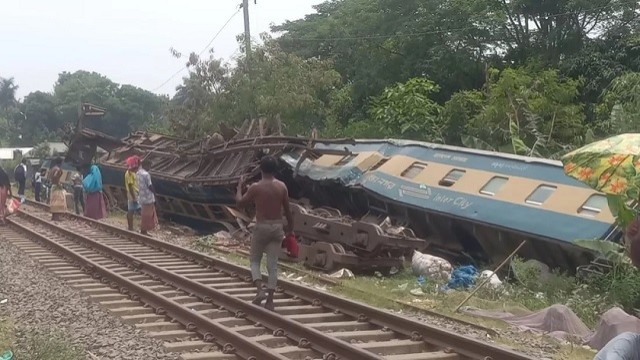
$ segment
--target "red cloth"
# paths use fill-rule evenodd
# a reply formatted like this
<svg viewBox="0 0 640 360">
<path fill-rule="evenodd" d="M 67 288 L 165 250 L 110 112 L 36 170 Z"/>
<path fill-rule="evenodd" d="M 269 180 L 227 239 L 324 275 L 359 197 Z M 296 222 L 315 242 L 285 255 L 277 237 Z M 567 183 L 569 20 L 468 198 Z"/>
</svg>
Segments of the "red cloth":
<svg viewBox="0 0 640 360">
<path fill-rule="evenodd" d="M 282 243 L 282 247 L 287 249 L 287 252 L 290 257 L 296 258 L 298 257 L 299 249 L 298 243 L 295 234 L 291 233 L 287 235 L 286 235 Z"/>
<path fill-rule="evenodd" d="M 129 170 L 139 167 L 140 159 L 140 157 L 136 155 L 135 155 L 128 157 L 125 161 L 126 165 Z"/>
<path fill-rule="evenodd" d="M 14 198 L 11 198 L 7 201 L 6 206 L 6 211 L 8 214 L 9 215 L 14 214 L 19 208 L 21 204 L 20 201 Z"/>
</svg>

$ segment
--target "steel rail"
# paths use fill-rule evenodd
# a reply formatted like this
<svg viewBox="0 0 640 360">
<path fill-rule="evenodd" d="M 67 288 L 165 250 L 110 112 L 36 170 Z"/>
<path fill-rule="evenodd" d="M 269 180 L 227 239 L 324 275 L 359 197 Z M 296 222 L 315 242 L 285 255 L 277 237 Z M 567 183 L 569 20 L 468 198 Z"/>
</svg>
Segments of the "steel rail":
<svg viewBox="0 0 640 360">
<path fill-rule="evenodd" d="M 158 315 L 168 315 L 187 325 L 188 330 L 199 333 L 207 341 L 215 342 L 222 346 L 223 352 L 236 354 L 247 360 L 260 360 L 264 359 L 277 360 L 287 360 L 287 358 L 258 343 L 251 340 L 218 324 L 206 317 L 190 310 L 182 306 L 178 303 L 141 286 L 85 257 L 73 250 L 68 248 L 21 224 L 12 219 L 8 219 L 10 224 L 18 228 L 21 232 L 26 233 L 78 263 L 86 271 L 96 277 L 102 277 L 120 286 L 121 293 L 130 295 L 131 299 L 135 301 L 141 301 L 153 307 Z M 60 228 L 46 221 L 38 219 L 47 226 L 59 230 Z M 217 338 L 224 342 L 216 342 Z"/>
<path fill-rule="evenodd" d="M 324 306 L 338 310 L 346 314 L 358 317 L 362 314 L 372 323 L 387 327 L 396 332 L 411 337 L 421 335 L 424 341 L 444 349 L 453 349 L 458 353 L 470 359 L 485 360 L 535 360 L 533 358 L 506 348 L 485 343 L 467 336 L 458 334 L 439 328 L 355 301 L 342 298 L 279 278 L 279 286 L 287 292 L 309 302 L 320 300 Z M 81 219 L 87 223 L 113 233 L 136 241 L 147 246 L 163 250 L 190 261 L 218 269 L 230 274 L 240 274 L 245 277 L 250 277 L 250 272 L 247 268 L 234 264 L 188 249 L 91 219 L 69 213 L 69 217 Z M 45 208 L 45 204 L 40 204 Z"/>
<path fill-rule="evenodd" d="M 137 269 L 151 275 L 159 278 L 177 288 L 188 293 L 194 294 L 205 301 L 221 306 L 228 310 L 235 312 L 237 317 L 245 317 L 253 321 L 258 322 L 272 330 L 282 329 L 286 332 L 285 336 L 297 342 L 301 348 L 307 346 L 322 353 L 328 358 L 336 358 L 355 360 L 383 360 L 383 357 L 326 334 L 297 322 L 223 292 L 194 281 L 188 278 L 162 268 L 79 234 L 27 213 L 21 211 L 20 216 L 26 217 L 31 221 L 48 227 L 66 236 L 77 240 L 114 258 L 123 260 Z M 194 320 L 192 328 L 197 325 Z M 284 359 L 279 356 L 273 359 Z"/>
</svg>

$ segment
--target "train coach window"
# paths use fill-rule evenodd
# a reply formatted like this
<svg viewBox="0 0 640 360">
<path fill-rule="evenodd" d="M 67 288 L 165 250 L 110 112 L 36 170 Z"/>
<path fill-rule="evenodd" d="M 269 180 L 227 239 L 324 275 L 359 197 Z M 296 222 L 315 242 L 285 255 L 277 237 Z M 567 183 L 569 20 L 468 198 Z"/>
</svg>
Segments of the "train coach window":
<svg viewBox="0 0 640 360">
<path fill-rule="evenodd" d="M 508 178 L 499 176 L 495 176 L 489 180 L 480 190 L 479 192 L 482 194 L 491 196 L 495 196 L 495 195 L 504 185 L 508 180 Z"/>
<path fill-rule="evenodd" d="M 466 172 L 465 170 L 457 169 L 453 169 L 441 180 L 439 181 L 439 185 L 442 186 L 450 187 L 456 183 Z"/>
<path fill-rule="evenodd" d="M 418 163 L 416 162 L 406 169 L 401 173 L 401 176 L 404 177 L 411 179 L 415 178 L 418 175 L 427 167 L 427 164 L 422 163 Z"/>
<path fill-rule="evenodd" d="M 551 195 L 556 189 L 556 186 L 544 185 L 539 185 L 527 198 L 525 203 L 536 205 L 542 205 Z"/>
<path fill-rule="evenodd" d="M 390 158 L 383 158 L 379 160 L 374 166 L 369 169 L 369 171 L 374 171 L 376 170 L 386 163 L 389 159 Z"/>
<path fill-rule="evenodd" d="M 602 210 L 604 208 L 608 206 L 608 204 L 606 196 L 599 194 L 593 194 L 588 198 L 582 206 L 578 209 L 578 213 L 582 215 L 595 216 L 599 214 Z"/>
<path fill-rule="evenodd" d="M 339 160 L 339 161 L 335 163 L 335 165 L 340 166 L 345 165 L 352 161 L 357 156 L 354 154 L 350 154 L 352 155 L 346 155 Z"/>
</svg>

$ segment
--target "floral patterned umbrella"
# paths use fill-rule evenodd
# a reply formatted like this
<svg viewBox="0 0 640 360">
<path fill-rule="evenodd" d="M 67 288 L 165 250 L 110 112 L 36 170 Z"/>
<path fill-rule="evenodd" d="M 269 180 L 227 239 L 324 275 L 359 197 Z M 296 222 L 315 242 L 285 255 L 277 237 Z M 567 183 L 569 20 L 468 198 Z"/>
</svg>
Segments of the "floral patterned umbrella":
<svg viewBox="0 0 640 360">
<path fill-rule="evenodd" d="M 640 134 L 622 134 L 607 139 L 592 143 L 569 153 L 562 157 L 565 173 L 597 190 L 608 194 L 625 196 L 631 199 L 638 199 L 640 192 Z"/>
</svg>

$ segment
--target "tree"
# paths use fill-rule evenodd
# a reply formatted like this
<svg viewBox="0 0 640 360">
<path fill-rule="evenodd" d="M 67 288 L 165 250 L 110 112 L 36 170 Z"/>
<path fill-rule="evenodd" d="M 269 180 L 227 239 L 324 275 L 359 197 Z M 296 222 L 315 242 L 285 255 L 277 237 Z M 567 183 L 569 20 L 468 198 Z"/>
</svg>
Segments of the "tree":
<svg viewBox="0 0 640 360">
<path fill-rule="evenodd" d="M 502 151 L 531 156 L 558 156 L 559 153 L 583 142 L 585 131 L 582 106 L 577 100 L 581 81 L 570 79 L 561 79 L 556 70 L 533 70 L 529 68 L 498 70 L 491 69 L 487 86 L 486 103 L 482 110 L 467 126 L 467 134 L 474 136 Z"/>
<path fill-rule="evenodd" d="M 605 33 L 613 29 L 619 29 L 633 24 L 638 17 L 637 3 L 624 0 L 562 0 L 550 1 L 528 0 L 487 0 L 488 5 L 486 12 L 489 21 L 499 21 L 502 25 L 494 33 L 496 44 L 504 48 L 507 52 L 506 59 L 522 66 L 533 58 L 540 58 L 544 63 L 555 65 L 564 57 L 575 55 L 582 50 L 589 36 Z"/>
<path fill-rule="evenodd" d="M 147 123 L 161 116 L 164 99 L 145 90 L 128 85 L 122 86 L 95 72 L 78 71 L 74 73 L 62 72 L 55 85 L 53 95 L 55 100 L 56 110 L 59 115 L 61 124 L 76 124 L 79 104 L 83 102 L 92 103 L 107 109 L 107 113 L 98 121 L 86 124 L 89 127 L 117 137 L 125 137 L 129 132 L 142 128 Z"/>
<path fill-rule="evenodd" d="M 614 79 L 609 86 L 603 95 L 602 101 L 598 106 L 598 114 L 601 119 L 598 123 L 596 128 L 599 135 L 604 137 L 610 134 L 617 134 L 631 132 L 636 132 L 640 126 L 640 72 L 628 72 Z"/>
<path fill-rule="evenodd" d="M 372 96 L 377 96 L 387 87 L 399 82 L 404 82 L 415 77 L 427 77 L 440 85 L 441 91 L 434 95 L 434 100 L 443 104 L 455 91 L 480 87 L 484 81 L 482 57 L 487 50 L 484 37 L 489 35 L 486 29 L 478 27 L 476 2 L 428 0 L 421 1 L 415 0 L 404 1 L 394 0 L 332 0 L 316 6 L 317 14 L 307 15 L 304 19 L 292 21 L 273 27 L 274 31 L 285 32 L 278 40 L 284 51 L 296 54 L 304 58 L 331 59 L 345 82 L 351 84 L 353 111 L 340 120 L 345 125 L 353 118 L 366 119 L 365 108 Z"/>
<path fill-rule="evenodd" d="M 7 113 L 9 109 L 17 105 L 16 92 L 18 88 L 13 77 L 9 78 L 4 78 L 0 77 L 0 111 Z"/>
<path fill-rule="evenodd" d="M 445 125 L 444 138 L 446 144 L 455 145 L 463 145 L 462 137 L 464 136 L 465 128 L 483 109 L 486 100 L 484 95 L 481 91 L 475 90 L 464 90 L 454 94 L 445 104 L 440 114 L 441 118 L 441 123 Z"/>
<path fill-rule="evenodd" d="M 279 119 L 283 120 L 284 129 L 288 134 L 309 133 L 313 125 L 320 126 L 324 124 L 332 97 L 332 93 L 340 88 L 340 76 L 333 68 L 331 62 L 314 59 L 303 59 L 296 55 L 283 52 L 277 43 L 263 34 L 264 45 L 254 48 L 251 60 L 251 80 L 246 71 L 244 56 L 237 60 L 236 66 L 232 69 L 224 65 L 211 54 L 208 59 L 201 59 L 192 53 L 188 64 L 190 71 L 189 75 L 177 89 L 177 93 L 171 100 L 166 113 L 174 129 L 190 137 L 199 137 L 214 132 L 220 122 L 238 124 L 252 116 L 256 118 L 261 117 L 273 122 Z"/>
<path fill-rule="evenodd" d="M 397 84 L 384 90 L 382 94 L 372 100 L 372 104 L 369 111 L 372 124 L 383 135 L 387 137 L 396 135 L 404 138 L 434 142 L 443 142 L 444 125 L 439 116 L 441 108 L 436 102 L 430 99 L 431 95 L 439 91 L 439 87 L 433 82 L 424 78 L 413 78 L 403 84 Z"/>
<path fill-rule="evenodd" d="M 60 137 L 59 132 L 62 124 L 58 115 L 55 109 L 55 100 L 52 94 L 37 91 L 29 94 L 25 97 L 23 102 L 20 106 L 25 116 L 19 124 L 18 130 L 25 144 L 35 144 L 49 139 L 54 140 Z"/>
<path fill-rule="evenodd" d="M 221 60 L 215 58 L 211 49 L 208 58 L 203 59 L 192 52 L 186 65 L 189 69 L 189 75 L 183 79 L 183 83 L 177 87 L 176 93 L 168 103 L 165 109 L 165 115 L 173 132 L 182 134 L 189 138 L 197 138 L 214 132 L 219 121 L 236 121 L 236 119 L 224 118 L 228 110 L 224 107 L 230 102 L 234 100 L 228 97 L 230 70 Z"/>
</svg>

